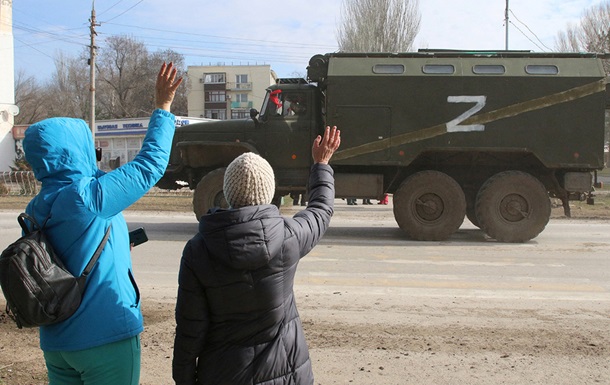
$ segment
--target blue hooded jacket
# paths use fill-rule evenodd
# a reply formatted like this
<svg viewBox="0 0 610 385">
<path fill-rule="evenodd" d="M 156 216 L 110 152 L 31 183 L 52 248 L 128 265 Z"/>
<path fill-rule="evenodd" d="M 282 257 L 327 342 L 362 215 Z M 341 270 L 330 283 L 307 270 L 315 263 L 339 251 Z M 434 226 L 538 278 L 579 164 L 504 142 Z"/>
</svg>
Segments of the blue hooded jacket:
<svg viewBox="0 0 610 385">
<path fill-rule="evenodd" d="M 26 131 L 23 143 L 25 155 L 42 187 L 37 196 L 28 204 L 26 211 L 42 224 L 48 216 L 45 232 L 54 249 L 69 271 L 76 276 L 81 274 L 110 225 L 112 225 L 110 236 L 99 259 L 87 280 L 86 289 L 81 305 L 74 315 L 62 322 L 40 328 L 40 346 L 45 351 L 73 351 L 95 347 L 132 337 L 144 331 L 137 286 L 133 278 L 127 225 L 122 212 L 146 193 L 162 176 L 167 166 L 175 125 L 175 115 L 157 108 L 151 116 L 149 125 L 141 150 L 134 160 L 106 174 L 97 168 L 94 144 L 90 129 L 83 120 L 70 118 L 50 118 L 32 125 Z"/>
</svg>

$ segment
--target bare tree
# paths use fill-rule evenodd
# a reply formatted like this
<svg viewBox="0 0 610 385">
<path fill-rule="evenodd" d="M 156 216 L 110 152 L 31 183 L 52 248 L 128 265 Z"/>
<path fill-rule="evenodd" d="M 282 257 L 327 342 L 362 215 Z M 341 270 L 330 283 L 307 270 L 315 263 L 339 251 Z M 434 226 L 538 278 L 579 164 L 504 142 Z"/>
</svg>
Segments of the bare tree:
<svg viewBox="0 0 610 385">
<path fill-rule="evenodd" d="M 15 80 L 15 104 L 19 107 L 20 111 L 15 118 L 15 124 L 18 125 L 34 123 L 47 117 L 47 104 L 46 106 L 47 96 L 44 87 L 39 84 L 33 76 L 26 77 L 24 70 L 19 71 Z"/>
<path fill-rule="evenodd" d="M 610 52 L 610 2 L 606 1 L 597 5 L 593 6 L 585 11 L 578 25 L 577 26 L 569 25 L 565 31 L 560 31 L 556 38 L 556 49 L 563 51 L 568 51 L 577 52 L 581 51 L 594 52 Z"/>
<path fill-rule="evenodd" d="M 148 61 L 148 51 L 144 44 L 132 38 L 123 36 L 111 36 L 106 41 L 106 46 L 100 50 L 99 59 L 96 64 L 99 74 L 97 78 L 99 82 L 98 87 L 99 93 L 96 94 L 96 104 L 99 104 L 98 117 L 105 118 L 120 118 L 137 117 L 150 112 L 150 108 L 142 108 L 150 103 L 144 90 L 149 87 L 149 82 L 153 75 L 149 70 Z"/>
<path fill-rule="evenodd" d="M 60 53 L 55 60 L 55 65 L 56 69 L 51 81 L 48 85 L 46 91 L 48 94 L 53 96 L 48 100 L 49 105 L 48 112 L 49 116 L 60 116 L 73 117 L 83 119 L 87 119 L 90 110 L 89 95 L 89 72 L 86 60 L 82 57 L 67 57 Z"/>
<path fill-rule="evenodd" d="M 108 119 L 149 116 L 154 108 L 155 79 L 162 62 L 173 62 L 181 73 L 186 72 L 184 57 L 175 51 L 165 50 L 150 54 L 144 44 L 130 37 L 111 36 L 99 50 L 96 68 L 98 72 L 96 86 L 96 118 L 101 119 Z M 91 106 L 90 95 L 90 76 L 87 61 L 89 54 L 88 50 L 84 50 L 79 57 L 67 57 L 60 53 L 55 60 L 56 70 L 48 84 L 40 85 L 32 78 L 25 78 L 25 74 L 16 79 L 16 103 L 20 108 L 20 113 L 16 118 L 17 123 L 29 124 L 47 117 L 56 116 L 78 117 L 87 120 Z M 187 87 L 180 86 L 171 109 L 177 115 L 187 115 Z"/>
<path fill-rule="evenodd" d="M 152 54 L 149 61 L 153 73 L 156 73 L 164 62 L 168 63 L 172 62 L 174 66 L 178 71 L 178 76 L 183 76 L 186 74 L 187 68 L 185 64 L 184 56 L 170 49 L 158 51 Z M 181 86 L 176 90 L 176 94 L 172 106 L 172 112 L 176 115 L 186 116 L 188 113 L 188 108 L 187 95 L 191 85 L 187 83 L 188 79 L 186 76 Z M 155 78 L 151 78 L 151 89 L 151 112 L 154 107 L 154 86 Z"/>
<path fill-rule="evenodd" d="M 578 29 L 572 25 L 569 25 L 565 31 L 560 31 L 557 36 L 555 42 L 556 50 L 562 52 L 576 52 L 580 51 L 580 47 L 578 33 Z"/>
<path fill-rule="evenodd" d="M 337 31 L 337 39 L 340 51 L 347 52 L 405 52 L 411 50 L 413 42 L 419 31 L 421 18 L 419 11 L 418 0 L 343 0 L 342 7 L 342 22 Z"/>
</svg>

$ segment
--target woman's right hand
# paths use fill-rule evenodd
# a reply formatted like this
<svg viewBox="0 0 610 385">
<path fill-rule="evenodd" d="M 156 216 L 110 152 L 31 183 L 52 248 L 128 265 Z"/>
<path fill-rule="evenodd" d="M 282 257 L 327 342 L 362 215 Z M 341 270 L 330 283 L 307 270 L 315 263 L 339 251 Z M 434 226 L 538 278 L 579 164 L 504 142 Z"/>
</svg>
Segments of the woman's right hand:
<svg viewBox="0 0 610 385">
<path fill-rule="evenodd" d="M 340 136 L 340 130 L 338 130 L 336 126 L 333 126 L 332 129 L 327 125 L 323 138 L 319 135 L 315 138 L 312 149 L 312 154 L 313 158 L 316 163 L 328 164 L 331 158 L 335 151 L 339 148 L 341 139 Z"/>
<path fill-rule="evenodd" d="M 164 62 L 157 76 L 156 84 L 155 107 L 169 112 L 175 95 L 176 90 L 184 78 L 181 77 L 176 80 L 177 73 L 177 69 L 173 67 L 173 63 L 170 62 L 168 66 Z"/>
</svg>

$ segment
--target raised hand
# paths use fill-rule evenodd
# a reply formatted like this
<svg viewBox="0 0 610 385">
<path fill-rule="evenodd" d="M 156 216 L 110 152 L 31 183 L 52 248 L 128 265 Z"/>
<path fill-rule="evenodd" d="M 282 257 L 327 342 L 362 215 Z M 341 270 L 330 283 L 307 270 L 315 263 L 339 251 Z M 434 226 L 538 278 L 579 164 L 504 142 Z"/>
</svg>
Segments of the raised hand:
<svg viewBox="0 0 610 385">
<path fill-rule="evenodd" d="M 323 138 L 319 135 L 315 138 L 312 149 L 312 154 L 313 158 L 316 163 L 328 164 L 329 160 L 337 149 L 339 148 L 341 139 L 340 136 L 340 130 L 338 130 L 336 126 L 333 126 L 332 129 L 328 125 L 325 129 L 324 137 Z"/>
<path fill-rule="evenodd" d="M 177 73 L 177 69 L 173 67 L 173 63 L 170 62 L 168 66 L 164 62 L 158 74 L 156 82 L 156 87 L 155 104 L 156 108 L 165 110 L 169 112 L 175 95 L 176 90 L 183 80 L 181 77 L 176 80 Z"/>
</svg>

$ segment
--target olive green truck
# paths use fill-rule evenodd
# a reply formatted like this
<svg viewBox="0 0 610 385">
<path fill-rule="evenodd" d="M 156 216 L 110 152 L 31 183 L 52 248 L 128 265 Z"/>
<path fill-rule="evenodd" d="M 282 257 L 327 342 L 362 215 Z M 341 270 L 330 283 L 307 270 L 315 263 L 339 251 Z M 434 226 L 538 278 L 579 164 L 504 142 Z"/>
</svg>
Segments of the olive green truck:
<svg viewBox="0 0 610 385">
<path fill-rule="evenodd" d="M 269 87 L 260 112 L 252 110 L 250 119 L 207 122 L 180 127 L 176 131 L 169 166 L 158 187 L 175 190 L 186 184 L 194 190 L 193 206 L 197 218 L 214 206 L 226 206 L 222 191 L 224 168 L 239 154 L 250 151 L 258 153 L 267 159 L 275 170 L 277 199 L 288 194 L 306 193 L 313 139 L 328 125 L 338 127 L 342 134 L 342 145 L 330 161 L 335 173 L 337 198 L 381 198 L 386 194 L 393 194 L 393 212 L 398 225 L 413 240 L 445 240 L 457 231 L 466 217 L 490 237 L 502 242 L 524 242 L 536 237 L 548 223 L 551 211 L 550 198 L 558 198 L 563 204 L 565 215 L 570 216 L 569 200 L 586 200 L 592 203 L 596 171 L 603 168 L 605 111 L 607 102 L 606 77 L 602 64 L 603 55 L 567 53 L 535 53 L 522 51 L 476 52 L 432 50 L 413 53 L 333 53 L 311 57 L 306 79 L 283 79 Z"/>
</svg>

